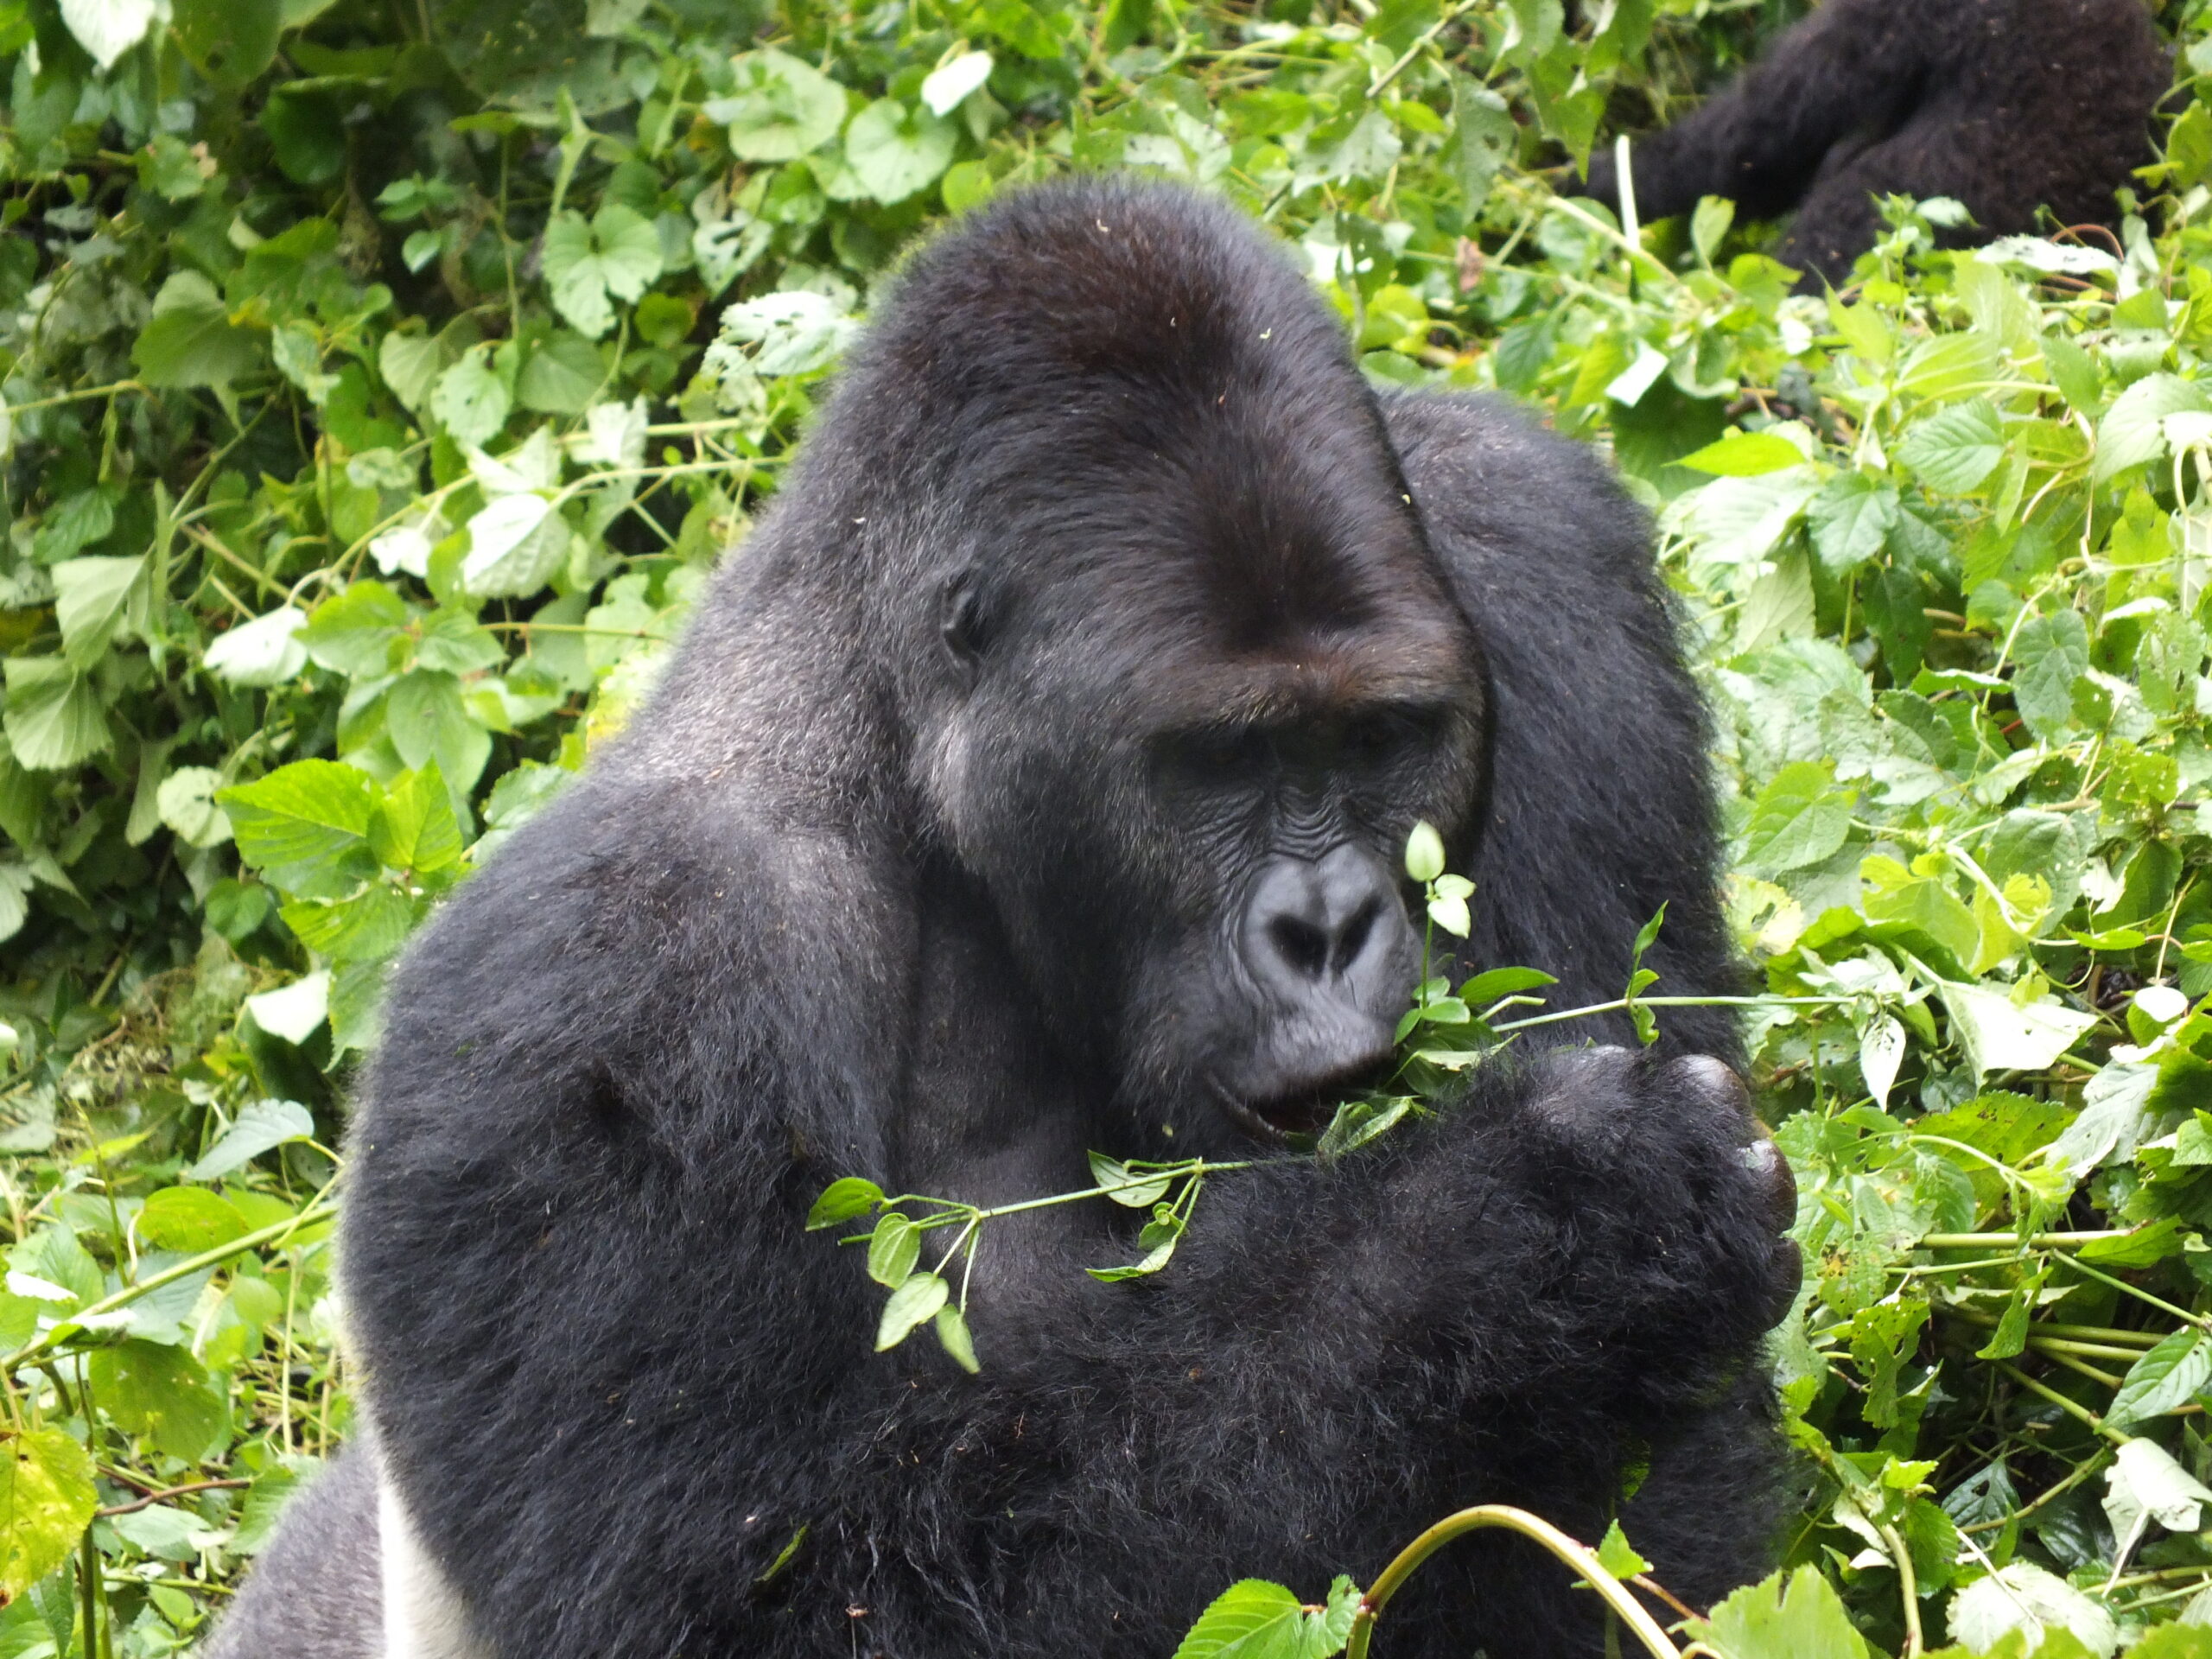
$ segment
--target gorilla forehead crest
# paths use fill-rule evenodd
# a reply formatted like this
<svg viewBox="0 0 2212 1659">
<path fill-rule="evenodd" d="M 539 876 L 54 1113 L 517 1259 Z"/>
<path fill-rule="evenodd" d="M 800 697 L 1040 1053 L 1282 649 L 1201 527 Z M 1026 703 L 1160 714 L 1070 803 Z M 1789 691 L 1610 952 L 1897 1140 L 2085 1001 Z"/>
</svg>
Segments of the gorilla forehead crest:
<svg viewBox="0 0 2212 1659">
<path fill-rule="evenodd" d="M 937 464 L 899 486 L 963 502 L 982 539 L 971 551 L 986 577 L 1014 587 L 1035 621 L 1057 632 L 1072 625 L 1141 661 L 1171 642 L 1216 659 L 1328 664 L 1325 696 L 1390 695 L 1376 677 L 1468 683 L 1471 636 L 1458 620 L 1370 391 L 1351 363 L 1341 328 L 1300 272 L 1240 214 L 1186 193 L 1105 179 L 1015 199 L 931 244 L 906 272 L 876 327 L 877 353 L 839 398 L 838 413 L 899 397 Z M 1389 639 L 1388 664 L 1363 658 L 1360 637 Z"/>
</svg>

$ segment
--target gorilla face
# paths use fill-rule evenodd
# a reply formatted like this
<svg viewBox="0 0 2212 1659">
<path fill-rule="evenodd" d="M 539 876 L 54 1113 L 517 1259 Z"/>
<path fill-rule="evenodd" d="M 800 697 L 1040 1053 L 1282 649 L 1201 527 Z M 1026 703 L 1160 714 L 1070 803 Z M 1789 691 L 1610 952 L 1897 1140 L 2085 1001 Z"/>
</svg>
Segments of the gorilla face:
<svg viewBox="0 0 2212 1659">
<path fill-rule="evenodd" d="M 1483 780 L 1484 684 L 1475 638 L 1447 594 L 1386 444 L 1354 385 L 1351 435 L 1332 429 L 1303 468 L 1284 467 L 1282 434 L 1270 430 L 1268 490 L 1223 488 L 1238 467 L 1166 466 L 1152 448 L 1089 449 L 1080 480 L 1051 465 L 1001 502 L 1002 536 L 943 583 L 939 632 L 953 696 L 939 741 L 938 809 L 958 860 L 988 895 L 1049 1023 L 1084 1061 L 1113 1077 L 1122 1108 L 1145 1130 L 1167 1127 L 1179 1151 L 1319 1128 L 1344 1090 L 1385 1064 L 1422 961 L 1401 851 L 1416 819 L 1434 822 L 1461 855 Z M 1071 524 L 1052 507 L 1081 493 L 1091 511 Z"/>
</svg>

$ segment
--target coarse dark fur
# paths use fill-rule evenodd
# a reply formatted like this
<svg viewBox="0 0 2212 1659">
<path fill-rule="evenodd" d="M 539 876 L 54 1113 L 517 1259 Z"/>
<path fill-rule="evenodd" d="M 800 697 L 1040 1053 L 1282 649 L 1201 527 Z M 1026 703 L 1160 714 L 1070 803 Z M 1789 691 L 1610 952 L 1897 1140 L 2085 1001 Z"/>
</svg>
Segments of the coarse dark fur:
<svg viewBox="0 0 2212 1659">
<path fill-rule="evenodd" d="M 1594 1537 L 1635 1460 L 1651 1458 L 1625 1523 L 1669 1586 L 1702 1600 L 1764 1567 L 1777 1454 L 1756 1344 L 1796 1286 L 1786 1172 L 1753 1136 L 1725 1012 L 1681 1010 L 1649 1056 L 1618 1017 L 1545 1032 L 1558 1045 L 1488 1065 L 1436 1120 L 1330 1166 L 1254 1142 L 1254 1110 L 1373 1058 L 1419 967 L 1395 859 L 1416 815 L 1434 820 L 1479 885 L 1469 963 L 1548 967 L 1561 1007 L 1618 996 L 1637 926 L 1669 906 L 1651 961 L 1674 993 L 1729 986 L 1702 717 L 1649 557 L 1648 524 L 1589 453 L 1481 398 L 1372 395 L 1309 284 L 1241 214 L 1180 189 L 1090 180 L 1025 192 L 966 219 L 914 257 L 767 514 L 717 579 L 658 695 L 627 734 L 457 894 L 406 958 L 353 1147 L 343 1243 L 346 1300 L 384 1456 L 422 1535 L 504 1659 L 761 1656 L 1159 1659 L 1232 1580 L 1265 1574 L 1317 1596 L 1338 1570 L 1369 1577 L 1423 1524 L 1471 1502 L 1517 1501 Z M 962 1375 L 925 1331 L 887 1355 L 870 1351 L 883 1293 L 805 1212 L 834 1176 L 993 1203 L 1087 1185 L 1086 1147 L 1128 1157 L 1210 1153 L 1262 1161 L 1211 1180 L 1179 1255 L 1157 1278 L 1108 1286 L 1081 1269 L 1131 1259 L 1135 1216 L 1100 1200 L 992 1223 L 969 1304 L 982 1372 Z M 1490 1535 L 1454 1546 L 1390 1610 L 1388 1645 L 1404 1659 L 1598 1653 L 1597 1605 L 1548 1557 Z M 1369 905 L 1364 989 L 1263 995 L 1269 938 L 1249 937 L 1255 893 L 1306 880 L 1325 920 L 1326 853 Z M 275 1558 L 246 1586 L 217 1656 L 344 1654 L 294 1634 Z M 374 1531 L 359 1506 L 323 1548 L 358 1552 Z M 1375 701 L 1412 712 L 1346 738 Z"/>
<path fill-rule="evenodd" d="M 1844 285 L 1856 259 L 1883 232 L 1878 195 L 1955 198 L 1971 212 L 1979 228 L 1944 233 L 1950 244 L 2031 231 L 2046 207 L 2060 226 L 2112 221 L 2115 191 L 2151 159 L 2151 115 L 2171 83 L 2170 59 L 2141 0 L 1829 0 L 1778 39 L 1758 64 L 1682 120 L 1634 143 L 1630 155 L 1638 213 L 1647 221 L 1689 212 L 1704 195 L 1728 198 L 1757 219 L 1796 211 L 1777 257 L 1806 274 L 1800 286 Z M 1618 182 L 1611 149 L 1603 147 L 1590 165 L 1588 194 L 1618 208 Z"/>
</svg>

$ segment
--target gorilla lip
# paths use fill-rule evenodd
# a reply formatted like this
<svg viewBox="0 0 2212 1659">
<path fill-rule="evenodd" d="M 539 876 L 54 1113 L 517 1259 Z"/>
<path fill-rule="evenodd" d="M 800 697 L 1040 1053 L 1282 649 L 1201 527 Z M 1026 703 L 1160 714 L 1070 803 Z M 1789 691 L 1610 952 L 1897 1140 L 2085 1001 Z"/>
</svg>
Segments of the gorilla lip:
<svg viewBox="0 0 2212 1659">
<path fill-rule="evenodd" d="M 1287 1146 L 1293 1136 L 1317 1135 L 1326 1128 L 1339 1106 L 1376 1073 L 1377 1065 L 1367 1064 L 1334 1072 L 1317 1083 L 1289 1092 L 1255 1100 L 1243 1098 L 1216 1082 L 1211 1090 L 1228 1116 L 1251 1137 L 1268 1145 Z"/>
</svg>

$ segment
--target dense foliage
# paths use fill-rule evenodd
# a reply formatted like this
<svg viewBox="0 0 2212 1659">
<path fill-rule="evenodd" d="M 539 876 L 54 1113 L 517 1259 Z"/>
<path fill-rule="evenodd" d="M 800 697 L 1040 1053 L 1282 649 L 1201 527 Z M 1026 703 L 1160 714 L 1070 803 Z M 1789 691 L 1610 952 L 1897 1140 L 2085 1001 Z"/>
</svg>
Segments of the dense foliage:
<svg viewBox="0 0 2212 1659">
<path fill-rule="evenodd" d="M 348 1072 L 373 1037 L 380 973 L 427 908 L 623 723 L 707 569 L 741 534 L 880 276 L 931 219 L 1065 168 L 1149 167 L 1229 192 L 1300 245 L 1381 379 L 1504 388 L 1602 444 L 1656 513 L 1720 719 L 1739 940 L 1764 983 L 1748 1011 L 1770 1116 L 1800 1173 L 1808 1286 L 1775 1352 L 1807 1488 L 1789 1558 L 1814 1573 L 1730 1603 L 1704 1639 L 1735 1659 L 2011 1642 L 2010 1652 L 2212 1654 L 2212 49 L 2199 0 L 2168 12 L 2183 51 L 2167 149 L 2119 236 L 2059 231 L 1967 257 L 1933 250 L 1952 205 L 1906 203 L 1846 295 L 1803 297 L 1722 204 L 1643 230 L 1551 189 L 1601 134 L 1659 117 L 1794 13 L 1787 0 L 1269 0 L 1257 8 L 1155 0 L 890 0 L 871 10 L 628 0 L 0 0 L 0 474 L 10 526 L 0 559 L 0 936 L 5 936 L 0 1179 L 10 1247 L 0 1306 L 0 1656 L 162 1655 L 190 1645 L 285 1498 L 346 1426 L 327 1237 Z M 1247 1587 L 1248 1611 L 1318 1652 L 1348 1627 Z M 1417 1041 L 1468 1016 L 1451 987 L 1433 987 Z"/>
</svg>

